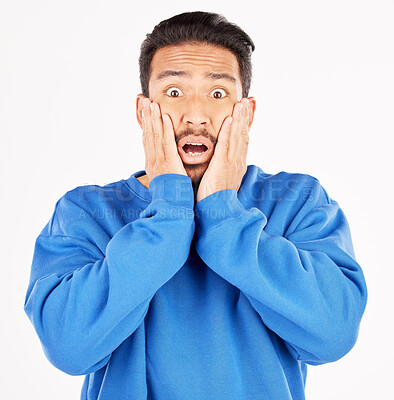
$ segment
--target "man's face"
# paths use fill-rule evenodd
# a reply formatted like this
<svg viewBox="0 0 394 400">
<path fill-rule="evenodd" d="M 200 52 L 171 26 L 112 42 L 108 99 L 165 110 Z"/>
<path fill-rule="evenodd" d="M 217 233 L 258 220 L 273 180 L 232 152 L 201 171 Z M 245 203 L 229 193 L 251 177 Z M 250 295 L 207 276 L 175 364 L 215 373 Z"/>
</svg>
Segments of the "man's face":
<svg viewBox="0 0 394 400">
<path fill-rule="evenodd" d="M 151 65 L 151 74 L 149 82 L 149 94 L 151 101 L 158 103 L 162 114 L 168 113 L 173 123 L 178 152 L 188 175 L 195 184 L 199 183 L 211 160 L 218 135 L 225 118 L 232 115 L 234 105 L 242 99 L 242 87 L 238 62 L 235 55 L 226 49 L 202 43 L 200 44 L 185 44 L 161 48 L 155 53 Z M 186 153 L 181 146 L 189 137 L 191 143 L 198 142 L 192 139 L 192 135 L 199 136 L 210 144 L 211 151 L 207 151 L 204 155 L 195 157 Z M 142 106 L 143 95 L 138 95 L 137 110 Z"/>
</svg>

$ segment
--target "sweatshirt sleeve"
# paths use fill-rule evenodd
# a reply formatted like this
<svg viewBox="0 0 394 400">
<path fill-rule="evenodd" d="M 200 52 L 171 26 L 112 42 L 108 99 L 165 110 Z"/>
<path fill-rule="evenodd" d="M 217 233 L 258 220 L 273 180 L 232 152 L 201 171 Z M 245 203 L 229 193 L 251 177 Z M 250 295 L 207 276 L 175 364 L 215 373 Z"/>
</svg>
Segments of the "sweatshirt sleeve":
<svg viewBox="0 0 394 400">
<path fill-rule="evenodd" d="M 345 355 L 354 345 L 358 335 L 359 325 L 366 305 L 367 289 L 362 270 L 355 259 L 349 226 L 344 214 L 335 201 L 331 200 L 316 178 L 307 175 L 296 190 L 291 188 L 292 195 L 272 210 L 270 222 L 259 208 L 245 209 L 239 200 L 235 190 L 223 190 L 205 198 L 195 205 L 196 232 L 196 250 L 204 262 L 215 272 L 242 291 L 267 327 L 284 340 L 287 348 L 295 359 L 314 365 L 335 361 Z M 282 233 L 273 233 L 283 221 L 287 221 Z"/>
<path fill-rule="evenodd" d="M 152 195 L 152 202 L 139 214 L 139 218 L 121 227 L 111 239 L 103 228 L 99 228 L 95 220 L 66 195 L 57 202 L 53 216 L 36 240 L 29 284 L 25 299 L 24 308 L 38 335 L 46 356 L 55 367 L 71 375 L 83 375 L 96 371 L 107 363 L 113 351 L 136 330 L 146 315 L 150 301 L 157 290 L 167 282 L 183 265 L 188 257 L 195 227 L 193 207 L 194 196 L 190 178 L 179 174 L 164 174 L 156 177 L 150 182 L 149 189 Z M 184 189 L 181 197 L 178 190 L 180 183 Z M 99 246 L 100 242 L 107 243 L 106 247 Z"/>
</svg>

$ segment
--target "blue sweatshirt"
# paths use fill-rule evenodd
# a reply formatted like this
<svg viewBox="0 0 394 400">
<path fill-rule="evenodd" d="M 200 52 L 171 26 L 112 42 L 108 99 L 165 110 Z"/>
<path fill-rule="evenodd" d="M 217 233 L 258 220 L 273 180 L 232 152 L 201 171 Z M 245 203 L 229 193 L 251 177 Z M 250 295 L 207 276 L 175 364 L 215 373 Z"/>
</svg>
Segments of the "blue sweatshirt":
<svg viewBox="0 0 394 400">
<path fill-rule="evenodd" d="M 54 366 L 70 375 L 86 375 L 80 399 L 228 400 L 232 399 L 303 400 L 307 364 L 316 365 L 338 360 L 354 347 L 367 298 L 367 289 L 362 270 L 356 262 L 348 223 L 337 202 L 331 199 L 317 179 L 308 175 L 282 172 L 274 175 L 265 173 L 257 166 L 249 165 L 238 192 L 233 189 L 218 191 L 195 204 L 191 178 L 177 174 L 163 174 L 152 179 L 148 189 L 136 179 L 146 171 L 138 171 L 129 178 L 103 186 L 85 185 L 68 192 L 57 201 L 53 215 L 36 240 L 30 279 L 24 307 L 39 337 L 46 356 Z"/>
</svg>

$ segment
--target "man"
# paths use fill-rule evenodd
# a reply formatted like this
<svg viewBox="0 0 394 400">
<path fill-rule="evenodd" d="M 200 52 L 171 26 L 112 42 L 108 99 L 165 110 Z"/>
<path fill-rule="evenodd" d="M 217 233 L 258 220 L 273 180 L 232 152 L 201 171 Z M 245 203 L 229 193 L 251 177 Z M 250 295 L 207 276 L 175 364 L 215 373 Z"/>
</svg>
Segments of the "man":
<svg viewBox="0 0 394 400">
<path fill-rule="evenodd" d="M 367 289 L 362 271 L 355 259 L 349 227 L 343 212 L 315 178 L 304 174 L 267 174 L 258 167 L 246 164 L 248 137 L 256 107 L 255 99 L 247 96 L 250 86 L 252 41 L 241 29 L 218 14 L 195 12 L 181 14 L 160 23 L 142 43 L 140 61 L 142 93 L 137 96 L 136 114 L 143 133 L 145 170 L 103 187 L 88 185 L 69 191 L 57 202 L 54 213 L 36 241 L 30 280 L 25 302 L 25 310 L 36 330 L 46 355 L 53 365 L 70 375 L 86 375 L 80 399 L 276 399 L 303 399 L 307 364 L 316 365 L 338 360 L 354 347 L 367 298 Z"/>
</svg>

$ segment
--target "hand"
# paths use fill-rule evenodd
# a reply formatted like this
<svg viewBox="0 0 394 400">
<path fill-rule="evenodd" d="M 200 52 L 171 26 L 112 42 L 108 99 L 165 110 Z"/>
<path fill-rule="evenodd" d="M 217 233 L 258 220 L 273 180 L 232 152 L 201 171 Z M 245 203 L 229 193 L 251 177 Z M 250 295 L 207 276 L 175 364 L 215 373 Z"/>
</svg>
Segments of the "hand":
<svg viewBox="0 0 394 400">
<path fill-rule="evenodd" d="M 187 174 L 177 150 L 172 122 L 170 118 L 167 114 L 161 115 L 161 111 L 159 105 L 146 98 L 143 101 L 144 106 L 142 110 L 143 136 L 142 136 L 145 154 L 145 170 L 150 181 L 155 177 L 162 174 L 176 174 L 187 175 Z"/>
<path fill-rule="evenodd" d="M 220 130 L 215 150 L 208 167 L 201 180 L 197 193 L 196 201 L 198 202 L 210 195 L 221 190 L 234 189 L 238 191 L 247 168 L 246 158 L 249 140 L 249 114 L 248 99 L 242 99 L 242 101 L 234 106 L 232 117 L 227 117 L 224 121 Z"/>
</svg>

